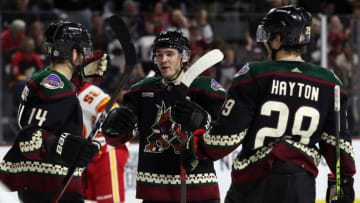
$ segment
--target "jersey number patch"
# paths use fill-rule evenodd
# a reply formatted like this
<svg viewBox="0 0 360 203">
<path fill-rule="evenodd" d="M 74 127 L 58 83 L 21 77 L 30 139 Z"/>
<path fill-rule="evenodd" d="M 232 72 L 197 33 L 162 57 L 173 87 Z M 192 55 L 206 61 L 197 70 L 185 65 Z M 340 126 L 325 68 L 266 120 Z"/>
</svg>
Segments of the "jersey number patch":
<svg viewBox="0 0 360 203">
<path fill-rule="evenodd" d="M 46 118 L 48 111 L 40 108 L 32 108 L 29 118 L 27 122 L 27 123 L 29 126 L 32 122 L 34 118 L 38 121 L 38 126 L 41 127 L 46 120 Z M 17 117 L 18 121 L 18 125 L 20 128 L 21 130 L 22 126 L 20 122 L 21 122 L 21 118 L 23 114 L 23 111 L 25 107 L 24 105 L 20 104 L 18 111 L 18 115 Z"/>
<path fill-rule="evenodd" d="M 277 124 L 276 127 L 264 127 L 258 130 L 255 140 L 254 149 L 258 148 L 263 146 L 265 137 L 271 137 L 278 138 L 282 137 L 285 133 L 288 126 L 289 120 L 294 120 L 291 132 L 292 135 L 297 135 L 301 136 L 300 142 L 303 144 L 309 144 L 311 137 L 318 127 L 320 119 L 320 114 L 318 110 L 312 107 L 308 106 L 301 106 L 296 110 L 293 118 L 290 117 L 290 111 L 288 107 L 285 103 L 278 101 L 267 101 L 262 105 L 260 115 L 270 117 L 273 112 L 278 112 Z M 307 129 L 302 129 L 305 118 L 308 118 L 309 122 Z"/>
</svg>

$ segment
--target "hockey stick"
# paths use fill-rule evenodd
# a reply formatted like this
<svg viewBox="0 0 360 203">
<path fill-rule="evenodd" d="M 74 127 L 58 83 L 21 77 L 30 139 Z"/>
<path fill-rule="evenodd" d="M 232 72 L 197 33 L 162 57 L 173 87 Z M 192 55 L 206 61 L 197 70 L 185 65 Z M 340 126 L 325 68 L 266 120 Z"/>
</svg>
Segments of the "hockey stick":
<svg viewBox="0 0 360 203">
<path fill-rule="evenodd" d="M 335 142 L 336 148 L 336 195 L 334 196 L 335 198 L 330 201 L 337 200 L 341 195 L 341 190 L 340 183 L 341 179 L 340 170 L 340 148 L 339 144 L 340 134 L 340 93 L 340 87 L 337 85 L 335 85 L 334 88 L 334 102 L 335 122 L 335 138 L 336 144 Z"/>
<path fill-rule="evenodd" d="M 222 52 L 218 49 L 215 49 L 208 52 L 197 60 L 194 64 L 191 65 L 189 69 L 185 72 L 181 80 L 181 83 L 185 85 L 188 88 L 194 80 L 197 77 L 203 72 L 214 65 L 222 60 L 224 56 Z M 186 203 L 186 171 L 183 166 L 183 161 L 180 157 L 181 184 L 181 199 L 180 203 Z M 187 137 L 182 136 L 181 139 L 181 144 L 185 144 L 186 138 Z"/>
<path fill-rule="evenodd" d="M 124 50 L 125 60 L 126 61 L 124 73 L 121 76 L 119 81 L 120 81 L 116 89 L 111 96 L 110 100 L 107 104 L 104 110 L 100 115 L 94 127 L 88 136 L 87 140 L 91 141 L 98 131 L 102 125 L 105 120 L 106 116 L 112 107 L 116 100 L 120 92 L 123 88 L 126 83 L 127 83 L 129 76 L 134 68 L 136 63 L 136 54 L 134 46 L 131 42 L 131 37 L 126 25 L 120 17 L 116 15 L 114 15 L 109 18 L 105 21 L 108 21 L 118 40 L 119 40 L 123 50 Z M 72 165 L 68 170 L 68 172 L 63 181 L 59 187 L 56 193 L 51 202 L 53 203 L 57 203 L 60 199 L 71 180 L 76 169 L 76 165 Z"/>
</svg>

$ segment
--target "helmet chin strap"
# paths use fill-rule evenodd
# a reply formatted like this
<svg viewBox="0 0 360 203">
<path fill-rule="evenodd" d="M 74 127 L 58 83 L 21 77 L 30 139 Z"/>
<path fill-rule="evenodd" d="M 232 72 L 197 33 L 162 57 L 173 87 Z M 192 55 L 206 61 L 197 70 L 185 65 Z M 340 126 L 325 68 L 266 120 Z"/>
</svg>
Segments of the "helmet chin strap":
<svg viewBox="0 0 360 203">
<path fill-rule="evenodd" d="M 183 70 L 184 72 L 184 65 L 181 61 L 180 64 L 181 62 L 181 67 L 176 73 L 174 77 L 170 79 L 166 79 L 164 78 L 165 81 L 169 83 L 173 83 L 173 81 L 175 81 L 180 75 Z"/>
<path fill-rule="evenodd" d="M 164 80 L 170 83 L 171 83 L 177 79 L 180 75 L 180 74 L 184 69 L 182 66 L 177 72 L 174 77 L 170 79 L 165 79 L 164 77 Z"/>
</svg>

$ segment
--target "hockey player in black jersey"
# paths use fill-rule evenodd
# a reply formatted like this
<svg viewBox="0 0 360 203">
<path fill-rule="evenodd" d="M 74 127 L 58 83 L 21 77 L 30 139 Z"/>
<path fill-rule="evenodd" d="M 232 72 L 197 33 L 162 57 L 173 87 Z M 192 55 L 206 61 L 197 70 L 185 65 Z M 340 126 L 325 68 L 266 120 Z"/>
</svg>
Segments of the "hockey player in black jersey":
<svg viewBox="0 0 360 203">
<path fill-rule="evenodd" d="M 120 108 L 116 108 L 111 111 L 103 124 L 102 129 L 106 136 L 107 142 L 112 145 L 122 144 L 139 134 L 139 159 L 138 164 L 136 198 L 143 199 L 143 203 L 162 202 L 180 202 L 180 163 L 181 137 L 186 136 L 183 127 L 174 121 L 171 116 L 172 106 L 178 101 L 185 100 L 186 97 L 209 112 L 213 119 L 217 119 L 219 111 L 226 97 L 224 89 L 213 79 L 206 77 L 199 77 L 195 79 L 187 91 L 180 82 L 188 63 L 190 55 L 190 48 L 189 41 L 180 32 L 174 31 L 160 33 L 156 38 L 152 47 L 153 60 L 159 70 L 160 76 L 147 78 L 133 85 L 124 97 L 123 104 Z M 212 161 L 208 160 L 200 160 L 197 166 L 188 170 L 186 175 L 187 197 L 187 202 L 219 202 L 220 197 L 217 179 Z"/>
<path fill-rule="evenodd" d="M 340 136 L 341 184 L 342 196 L 334 202 L 350 203 L 354 201 L 353 177 L 355 173 L 354 154 L 346 123 L 346 110 L 347 98 L 341 82 L 330 70 L 316 65 L 304 62 L 301 57 L 310 41 L 311 31 L 311 15 L 301 7 L 287 6 L 272 9 L 266 14 L 258 28 L 256 36 L 258 42 L 264 42 L 268 50 L 270 61 L 247 63 L 234 77 L 228 93 L 228 97 L 222 108 L 220 117 L 209 131 L 197 130 L 188 142 L 187 150 L 197 155 L 192 158 L 202 155 L 214 161 L 225 156 L 242 144 L 241 151 L 233 162 L 232 173 L 232 184 L 226 196 L 225 203 L 283 203 L 287 202 L 308 203 L 315 203 L 315 178 L 318 173 L 318 166 L 321 155 L 325 158 L 332 172 L 335 173 L 335 137 L 334 86 L 338 84 L 341 88 L 341 125 Z M 184 127 L 204 128 L 200 125 L 194 127 L 195 119 L 199 123 L 207 118 L 207 113 L 188 102 L 184 102 L 172 108 L 173 119 Z M 330 189 L 334 187 L 334 179 L 329 177 L 327 200 L 332 199 Z"/>
<path fill-rule="evenodd" d="M 18 113 L 18 124 L 21 130 L 17 137 L 15 142 L 0 164 L 0 180 L 13 191 L 17 191 L 21 201 L 28 203 L 41 203 L 50 202 L 67 172 L 69 166 L 75 165 L 78 167 L 67 189 L 59 202 L 83 202 L 81 195 L 81 174 L 83 170 L 99 150 L 98 143 L 87 142 L 82 136 L 83 125 L 81 108 L 76 93 L 76 88 L 70 79 L 79 81 L 79 77 L 100 77 L 106 69 L 107 60 L 105 54 L 98 52 L 92 56 L 90 36 L 86 28 L 79 24 L 67 22 L 56 22 L 49 25 L 45 33 L 47 52 L 51 57 L 51 67 L 36 73 L 29 79 L 22 93 Z"/>
</svg>

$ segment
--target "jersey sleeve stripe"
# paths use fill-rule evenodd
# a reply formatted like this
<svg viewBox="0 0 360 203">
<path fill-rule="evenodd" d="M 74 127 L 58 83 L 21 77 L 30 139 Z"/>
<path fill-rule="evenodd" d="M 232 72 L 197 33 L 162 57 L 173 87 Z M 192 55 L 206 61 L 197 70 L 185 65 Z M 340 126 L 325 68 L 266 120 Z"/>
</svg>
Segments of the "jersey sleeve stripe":
<svg viewBox="0 0 360 203">
<path fill-rule="evenodd" d="M 189 90 L 187 91 L 192 92 L 199 92 L 213 97 L 217 97 L 222 99 L 226 99 L 226 96 L 222 94 L 214 93 L 209 92 L 204 90 L 205 89 L 195 88 L 189 88 Z"/>
<path fill-rule="evenodd" d="M 105 98 L 100 102 L 99 103 L 96 107 L 96 113 L 98 113 L 102 112 L 105 108 L 110 99 L 110 97 L 107 97 Z"/>
</svg>

